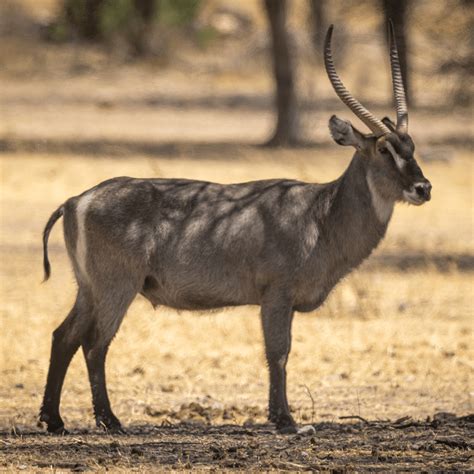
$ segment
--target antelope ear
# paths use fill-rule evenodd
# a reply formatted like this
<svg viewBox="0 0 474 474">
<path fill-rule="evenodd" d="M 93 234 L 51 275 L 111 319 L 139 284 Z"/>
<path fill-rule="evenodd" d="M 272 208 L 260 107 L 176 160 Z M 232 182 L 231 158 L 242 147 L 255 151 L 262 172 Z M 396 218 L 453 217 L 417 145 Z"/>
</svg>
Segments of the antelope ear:
<svg viewBox="0 0 474 474">
<path fill-rule="evenodd" d="M 347 146 L 352 146 L 359 150 L 363 149 L 365 140 L 365 136 L 360 132 L 352 126 L 352 125 L 349 121 L 343 120 L 334 115 L 329 119 L 329 127 L 330 133 L 335 142 L 340 145 Z"/>
<path fill-rule="evenodd" d="M 393 133 L 396 129 L 396 124 L 388 117 L 384 117 L 382 120 L 382 121 Z"/>
</svg>

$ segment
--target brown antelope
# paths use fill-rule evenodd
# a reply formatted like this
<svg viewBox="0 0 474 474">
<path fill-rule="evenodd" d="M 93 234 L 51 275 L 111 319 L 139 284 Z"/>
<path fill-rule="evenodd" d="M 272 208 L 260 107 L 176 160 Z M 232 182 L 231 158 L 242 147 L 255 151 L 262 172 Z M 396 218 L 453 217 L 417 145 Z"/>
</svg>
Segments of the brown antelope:
<svg viewBox="0 0 474 474">
<path fill-rule="evenodd" d="M 379 120 L 349 93 L 336 73 L 331 54 L 332 25 L 326 36 L 324 56 L 327 73 L 337 95 L 373 133 L 363 134 L 347 121 L 332 115 L 328 129 L 336 143 L 356 148 L 348 169 L 335 181 L 323 185 L 287 179 L 275 179 L 228 185 L 181 179 L 140 179 L 121 177 L 108 180 L 66 201 L 50 217 L 43 234 L 45 279 L 51 274 L 46 245 L 54 223 L 63 215 L 65 243 L 78 285 L 76 300 L 68 316 L 54 332 L 48 376 L 40 417 L 51 433 L 65 432 L 59 409 L 61 391 L 66 371 L 73 356 L 81 345 L 88 369 L 96 423 L 107 430 L 121 431 L 121 424 L 111 410 L 105 382 L 105 362 L 107 350 L 128 308 L 139 292 L 155 307 L 162 305 L 179 309 L 200 310 L 241 305 L 259 305 L 270 378 L 269 418 L 281 432 L 294 432 L 296 426 L 289 409 L 286 392 L 286 366 L 291 344 L 291 326 L 294 312 L 311 312 L 321 305 L 337 282 L 369 256 L 384 236 L 396 201 L 419 205 L 429 200 L 431 187 L 414 158 L 414 144 L 408 133 L 408 115 L 393 27 L 390 28 L 390 58 L 397 119 L 396 125 L 388 119 Z"/>
</svg>

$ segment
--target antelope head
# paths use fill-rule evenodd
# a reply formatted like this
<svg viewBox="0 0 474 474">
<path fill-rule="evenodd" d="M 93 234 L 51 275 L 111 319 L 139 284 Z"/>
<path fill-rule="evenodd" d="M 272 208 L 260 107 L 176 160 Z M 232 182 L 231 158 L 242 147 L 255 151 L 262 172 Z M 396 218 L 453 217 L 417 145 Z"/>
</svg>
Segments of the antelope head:
<svg viewBox="0 0 474 474">
<path fill-rule="evenodd" d="M 405 91 L 403 84 L 393 26 L 390 21 L 389 30 L 390 59 L 393 89 L 395 99 L 397 120 L 396 125 L 387 117 L 381 120 L 377 118 L 349 93 L 336 72 L 331 53 L 331 41 L 333 29 L 333 24 L 328 30 L 325 41 L 324 58 L 326 70 L 330 81 L 337 95 L 348 107 L 373 133 L 365 134 L 359 131 L 348 121 L 332 116 L 329 123 L 330 132 L 336 143 L 346 146 L 352 146 L 365 158 L 367 177 L 376 188 L 380 195 L 389 200 L 405 202 L 416 205 L 420 205 L 430 200 L 431 184 L 424 176 L 414 157 L 414 143 L 408 132 L 408 114 Z"/>
</svg>

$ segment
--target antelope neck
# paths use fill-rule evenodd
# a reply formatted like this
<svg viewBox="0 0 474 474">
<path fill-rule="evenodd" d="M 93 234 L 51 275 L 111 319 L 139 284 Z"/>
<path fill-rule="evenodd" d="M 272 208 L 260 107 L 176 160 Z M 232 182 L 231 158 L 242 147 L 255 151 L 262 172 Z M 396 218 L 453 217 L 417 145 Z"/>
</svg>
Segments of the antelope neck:
<svg viewBox="0 0 474 474">
<path fill-rule="evenodd" d="M 377 229 L 378 233 L 384 235 L 389 221 L 393 212 L 394 205 L 394 201 L 385 198 L 378 188 L 376 180 L 373 173 L 367 165 L 366 159 L 358 153 L 356 153 L 347 169 L 338 182 L 339 187 L 335 203 L 338 214 L 345 224 L 348 231 L 353 228 L 358 228 L 362 222 L 369 228 L 373 229 Z"/>
<path fill-rule="evenodd" d="M 370 170 L 368 170 L 366 176 L 367 183 L 369 191 L 371 196 L 372 206 L 379 221 L 383 224 L 388 224 L 389 221 L 393 212 L 394 202 L 383 197 L 378 191 L 372 174 Z"/>
</svg>

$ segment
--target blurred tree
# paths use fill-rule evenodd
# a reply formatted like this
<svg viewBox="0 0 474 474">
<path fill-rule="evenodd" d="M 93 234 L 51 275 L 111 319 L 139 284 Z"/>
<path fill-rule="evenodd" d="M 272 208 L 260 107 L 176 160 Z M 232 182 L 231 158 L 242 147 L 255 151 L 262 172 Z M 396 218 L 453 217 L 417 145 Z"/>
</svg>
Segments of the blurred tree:
<svg viewBox="0 0 474 474">
<path fill-rule="evenodd" d="M 100 15 L 104 0 L 64 0 L 64 5 L 63 7 L 65 20 L 68 26 L 72 27 L 78 36 L 88 40 L 96 40 L 100 38 L 101 34 L 101 20 Z"/>
<path fill-rule="evenodd" d="M 326 18 L 325 13 L 326 7 L 325 0 L 310 0 L 310 7 L 311 11 L 310 22 L 311 35 L 313 44 L 315 49 L 317 58 L 322 61 L 322 54 L 324 42 L 326 26 Z"/>
<path fill-rule="evenodd" d="M 409 0 L 382 0 L 385 17 L 385 25 L 388 25 L 389 20 L 391 19 L 394 26 L 396 39 L 398 50 L 401 69 L 405 88 L 406 96 L 408 104 L 411 102 L 410 77 L 410 71 L 407 52 L 408 48 L 407 17 L 408 12 Z"/>
<path fill-rule="evenodd" d="M 287 4 L 286 0 L 265 0 L 264 4 L 270 27 L 272 42 L 272 54 L 274 74 L 276 85 L 276 95 L 277 123 L 273 135 L 266 144 L 270 146 L 286 146 L 295 144 L 298 140 L 298 122 L 297 103 L 295 90 L 293 64 L 291 56 L 289 40 L 288 34 L 286 28 L 286 18 Z"/>
<path fill-rule="evenodd" d="M 129 40 L 133 48 L 136 55 L 142 55 L 149 52 L 149 37 L 151 33 L 152 27 L 157 17 L 157 10 L 158 4 L 157 0 L 133 0 L 133 6 L 136 13 L 133 17 L 131 22 L 130 29 Z"/>
<path fill-rule="evenodd" d="M 120 36 L 126 40 L 135 55 L 142 55 L 150 52 L 149 39 L 154 27 L 158 24 L 160 28 L 178 29 L 190 25 L 195 19 L 203 0 L 62 0 L 62 13 L 58 22 L 54 25 L 49 35 L 50 39 L 62 40 L 74 37 L 91 41 L 106 41 L 112 38 Z"/>
<path fill-rule="evenodd" d="M 472 107 L 474 95 L 474 83 L 472 79 L 474 75 L 474 55 L 472 54 L 474 42 L 474 2 L 470 0 L 460 0 L 453 2 L 447 3 L 441 11 L 441 19 L 430 24 L 426 28 L 431 39 L 437 45 L 434 52 L 433 57 L 438 56 L 438 64 L 434 72 L 440 74 L 449 80 L 448 95 L 454 105 L 466 107 Z M 454 6 L 457 10 L 453 11 Z"/>
</svg>

